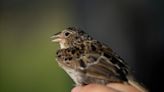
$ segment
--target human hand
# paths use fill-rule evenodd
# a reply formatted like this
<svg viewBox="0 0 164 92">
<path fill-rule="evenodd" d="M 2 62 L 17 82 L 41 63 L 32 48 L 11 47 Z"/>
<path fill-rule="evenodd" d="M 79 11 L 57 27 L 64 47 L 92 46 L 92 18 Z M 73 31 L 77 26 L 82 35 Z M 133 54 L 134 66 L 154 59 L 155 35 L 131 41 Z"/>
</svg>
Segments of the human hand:
<svg viewBox="0 0 164 92">
<path fill-rule="evenodd" d="M 106 86 L 97 84 L 91 84 L 84 86 L 78 86 L 74 88 L 73 88 L 71 92 L 141 92 L 132 86 L 124 84 L 118 83 L 111 83 Z"/>
</svg>

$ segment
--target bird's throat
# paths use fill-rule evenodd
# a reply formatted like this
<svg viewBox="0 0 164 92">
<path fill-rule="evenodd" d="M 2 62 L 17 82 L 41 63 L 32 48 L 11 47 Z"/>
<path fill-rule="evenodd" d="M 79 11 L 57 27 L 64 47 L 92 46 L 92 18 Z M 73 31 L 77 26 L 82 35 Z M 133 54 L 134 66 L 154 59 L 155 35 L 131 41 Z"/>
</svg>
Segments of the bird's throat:
<svg viewBox="0 0 164 92">
<path fill-rule="evenodd" d="M 60 44 L 60 48 L 63 49 L 69 48 L 69 46 L 64 43 L 58 43 Z"/>
</svg>

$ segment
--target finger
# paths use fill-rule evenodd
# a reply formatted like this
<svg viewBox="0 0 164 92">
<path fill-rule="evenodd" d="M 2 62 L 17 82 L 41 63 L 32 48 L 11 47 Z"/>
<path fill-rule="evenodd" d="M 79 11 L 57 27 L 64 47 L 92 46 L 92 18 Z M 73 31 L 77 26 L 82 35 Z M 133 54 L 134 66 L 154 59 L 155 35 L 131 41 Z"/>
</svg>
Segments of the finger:
<svg viewBox="0 0 164 92">
<path fill-rule="evenodd" d="M 125 84 L 115 83 L 111 83 L 107 85 L 107 86 L 120 91 L 123 92 L 140 92 L 140 91 L 132 86 Z"/>
<path fill-rule="evenodd" d="M 77 86 L 73 88 L 71 92 L 80 92 L 82 88 L 82 86 Z"/>
<path fill-rule="evenodd" d="M 80 86 L 73 88 L 71 92 L 119 92 L 115 90 L 115 89 L 101 85 L 97 84 L 88 84 L 90 85 L 82 86 L 84 87 Z"/>
</svg>

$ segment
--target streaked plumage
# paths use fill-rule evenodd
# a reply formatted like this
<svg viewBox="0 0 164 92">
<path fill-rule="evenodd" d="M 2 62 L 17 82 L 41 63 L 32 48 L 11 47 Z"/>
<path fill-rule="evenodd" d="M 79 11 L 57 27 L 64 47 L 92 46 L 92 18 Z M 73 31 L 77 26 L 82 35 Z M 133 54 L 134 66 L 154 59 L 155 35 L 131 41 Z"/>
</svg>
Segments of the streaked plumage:
<svg viewBox="0 0 164 92">
<path fill-rule="evenodd" d="M 145 90 L 138 83 L 134 81 L 129 71 L 129 69 L 126 63 L 118 55 L 113 52 L 111 48 L 110 48 L 106 45 L 94 39 L 83 31 L 73 27 L 69 27 L 63 31 L 56 34 L 51 38 L 55 38 L 55 39 L 51 41 L 58 42 L 59 42 L 61 48 L 57 52 L 57 61 L 60 66 L 66 71 L 71 78 L 75 81 L 76 85 L 86 85 L 92 83 L 96 83 L 105 85 L 112 82 L 126 83 L 126 84 L 137 85 L 140 89 L 141 90 Z M 133 80 L 133 84 L 132 83 Z"/>
</svg>

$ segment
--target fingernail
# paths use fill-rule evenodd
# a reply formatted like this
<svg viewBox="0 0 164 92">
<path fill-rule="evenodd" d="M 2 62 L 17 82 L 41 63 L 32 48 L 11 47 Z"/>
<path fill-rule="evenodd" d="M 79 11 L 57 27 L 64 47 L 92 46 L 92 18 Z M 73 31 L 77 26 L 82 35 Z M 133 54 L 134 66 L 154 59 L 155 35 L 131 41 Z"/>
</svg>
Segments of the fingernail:
<svg viewBox="0 0 164 92">
<path fill-rule="evenodd" d="M 71 92 L 80 92 L 80 91 L 82 87 L 80 86 L 76 86 L 78 87 L 73 88 Z"/>
</svg>

